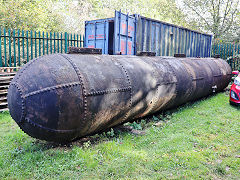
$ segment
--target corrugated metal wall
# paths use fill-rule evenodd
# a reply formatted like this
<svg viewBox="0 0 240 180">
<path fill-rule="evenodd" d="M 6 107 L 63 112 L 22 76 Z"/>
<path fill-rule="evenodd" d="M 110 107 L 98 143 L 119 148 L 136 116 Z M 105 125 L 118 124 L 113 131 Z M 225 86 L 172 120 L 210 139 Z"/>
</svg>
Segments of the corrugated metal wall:
<svg viewBox="0 0 240 180">
<path fill-rule="evenodd" d="M 174 25 L 159 21 L 137 15 L 127 15 L 120 12 L 122 11 L 115 11 L 115 17 L 113 18 L 104 19 L 92 21 L 86 21 L 85 28 L 85 47 L 103 48 L 103 54 L 120 54 L 124 55 L 127 54 L 136 55 L 138 51 L 152 52 L 156 52 L 156 55 L 161 56 L 174 56 L 174 54 L 186 54 L 187 57 L 211 57 L 211 45 L 212 35 L 205 34 Z"/>
<path fill-rule="evenodd" d="M 113 22 L 114 20 L 113 18 L 109 18 L 107 19 L 102 19 L 90 21 L 86 21 L 85 24 L 85 47 L 94 48 L 101 48 L 104 55 L 109 53 L 109 22 Z"/>
<path fill-rule="evenodd" d="M 114 54 L 118 54 L 121 52 L 122 55 L 134 55 L 135 53 L 135 36 L 136 32 L 135 28 L 136 24 L 136 20 L 135 17 L 131 16 L 121 13 L 121 11 L 115 11 L 114 30 L 114 42 L 113 40 L 114 46 Z"/>
<path fill-rule="evenodd" d="M 209 57 L 211 54 L 211 44 L 212 36 L 210 35 L 204 34 L 194 31 L 181 27 L 155 20 L 137 15 L 135 15 L 137 18 L 137 28 L 136 43 L 136 47 L 137 51 L 148 51 L 155 52 L 159 56 L 172 56 L 177 53 L 186 54 L 187 57 Z"/>
</svg>

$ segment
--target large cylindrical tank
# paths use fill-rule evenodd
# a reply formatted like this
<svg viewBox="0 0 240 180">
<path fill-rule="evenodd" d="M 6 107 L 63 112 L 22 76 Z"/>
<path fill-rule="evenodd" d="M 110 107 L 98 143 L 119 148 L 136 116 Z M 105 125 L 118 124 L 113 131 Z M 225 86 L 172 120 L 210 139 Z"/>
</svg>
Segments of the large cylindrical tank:
<svg viewBox="0 0 240 180">
<path fill-rule="evenodd" d="M 221 91 L 229 84 L 231 77 L 231 68 L 224 60 L 211 58 L 204 59 L 196 58 L 151 57 L 141 56 L 126 56 L 63 54 L 54 54 L 41 57 L 31 61 L 24 66 L 15 76 L 11 83 L 8 93 L 8 103 L 11 116 L 17 123 L 23 131 L 33 137 L 49 141 L 62 142 L 70 141 L 82 136 L 89 135 L 130 120 L 142 117 L 161 110 L 165 110 L 208 95 L 214 91 Z"/>
</svg>

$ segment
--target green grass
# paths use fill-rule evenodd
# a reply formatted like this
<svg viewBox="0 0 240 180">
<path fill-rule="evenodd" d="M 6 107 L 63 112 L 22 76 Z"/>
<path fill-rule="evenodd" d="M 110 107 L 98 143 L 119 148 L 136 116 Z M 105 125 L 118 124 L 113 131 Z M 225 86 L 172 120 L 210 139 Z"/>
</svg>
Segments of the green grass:
<svg viewBox="0 0 240 180">
<path fill-rule="evenodd" d="M 108 133 L 99 135 L 89 138 L 90 141 L 81 141 L 75 142 L 67 146 L 58 146 L 34 139 L 22 132 L 11 118 L 8 112 L 0 114 L 0 179 L 26 179 L 44 178 L 51 179 L 53 178 L 66 179 L 70 178 L 75 179 L 156 179 L 164 178 L 177 179 L 240 179 L 240 109 L 229 105 L 227 93 L 220 93 L 218 95 L 181 107 L 176 110 L 166 112 L 165 115 L 159 114 L 152 116 L 151 120 L 146 119 L 140 123 L 132 123 L 131 125 L 141 129 L 143 126 L 146 133 L 145 135 L 136 135 L 129 133 L 112 131 Z M 160 127 L 153 126 L 158 121 L 164 121 Z"/>
</svg>

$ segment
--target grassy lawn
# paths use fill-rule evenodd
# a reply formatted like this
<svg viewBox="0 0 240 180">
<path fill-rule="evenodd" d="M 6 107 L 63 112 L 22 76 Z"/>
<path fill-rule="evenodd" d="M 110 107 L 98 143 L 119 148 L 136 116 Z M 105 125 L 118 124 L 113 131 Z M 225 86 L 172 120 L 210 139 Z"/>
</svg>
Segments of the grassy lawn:
<svg viewBox="0 0 240 180">
<path fill-rule="evenodd" d="M 228 95 L 224 92 L 217 95 L 199 101 L 192 104 L 188 104 L 173 111 L 169 111 L 164 114 L 158 114 L 145 119 L 137 123 L 131 123 L 130 125 L 137 129 L 143 128 L 145 135 L 139 135 L 115 130 L 78 141 L 65 146 L 59 146 L 42 141 L 36 140 L 22 132 L 11 118 L 8 112 L 0 114 L 0 179 L 6 178 L 11 179 L 26 179 L 45 178 L 50 179 L 55 178 L 66 179 L 70 178 L 87 179 L 158 179 L 162 178 L 179 179 L 186 178 L 201 179 L 240 179 L 240 108 L 228 105 Z"/>
</svg>

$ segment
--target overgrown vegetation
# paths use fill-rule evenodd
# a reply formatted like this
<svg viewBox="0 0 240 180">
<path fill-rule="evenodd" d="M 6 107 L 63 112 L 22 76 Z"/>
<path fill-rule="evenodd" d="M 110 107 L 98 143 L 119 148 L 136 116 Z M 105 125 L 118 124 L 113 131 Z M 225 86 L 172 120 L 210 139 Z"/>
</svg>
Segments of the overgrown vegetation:
<svg viewBox="0 0 240 180">
<path fill-rule="evenodd" d="M 125 13 L 134 14 L 134 13 L 164 21 L 177 24 L 181 26 L 189 27 L 189 23 L 187 23 L 185 14 L 178 7 L 175 0 L 100 0 L 28 0 L 0 0 L 0 27 L 3 28 L 31 30 L 42 31 L 65 32 L 83 34 L 84 30 L 85 21 L 102 18 L 114 17 L 114 10 L 121 10 Z"/>
<path fill-rule="evenodd" d="M 70 177 L 74 179 L 109 179 L 114 178 L 125 179 L 129 178 L 138 179 L 157 179 L 164 178 L 179 179 L 183 178 L 206 179 L 240 179 L 240 109 L 229 105 L 228 100 L 228 95 L 224 92 L 209 98 L 201 100 L 192 104 L 188 104 L 175 110 L 165 112 L 131 123 L 126 124 L 137 130 L 144 131 L 146 135 L 136 135 L 135 133 L 125 132 L 113 128 L 109 132 L 85 138 L 68 145 L 60 146 L 33 139 L 21 131 L 16 124 L 11 118 L 8 112 L 0 114 L 0 178 L 18 179 L 55 178 L 65 179 Z"/>
<path fill-rule="evenodd" d="M 224 42 L 239 42 L 240 38 L 240 30 L 239 32 L 240 20 L 239 16 L 240 12 L 240 0 L 183 0 L 183 5 L 182 9 L 187 15 L 188 19 L 191 23 L 195 27 L 204 31 L 211 32 L 213 36 L 215 43 Z"/>
<path fill-rule="evenodd" d="M 239 16 L 240 12 L 240 5 L 239 0 L 177 0 L 97 0 L 17 0 L 0 0 L 0 27 L 15 29 L 62 32 L 76 33 L 80 34 L 84 33 L 84 21 L 88 20 L 111 17 L 114 17 L 114 10 L 122 10 L 122 12 L 132 14 L 138 14 L 189 28 L 213 34 L 215 42 L 239 42 L 240 38 L 240 32 L 239 30 L 240 20 Z"/>
<path fill-rule="evenodd" d="M 240 54 L 236 54 L 227 58 L 227 62 L 231 65 L 233 71 L 234 70 L 240 70 Z"/>
<path fill-rule="evenodd" d="M 0 0 L 0 27 L 3 28 L 3 27 L 13 29 L 31 30 L 42 31 L 53 31 L 57 32 L 63 30 L 64 26 L 63 21 L 63 17 L 64 7 L 59 6 L 59 1 L 49 0 L 48 1 L 42 0 Z"/>
</svg>

